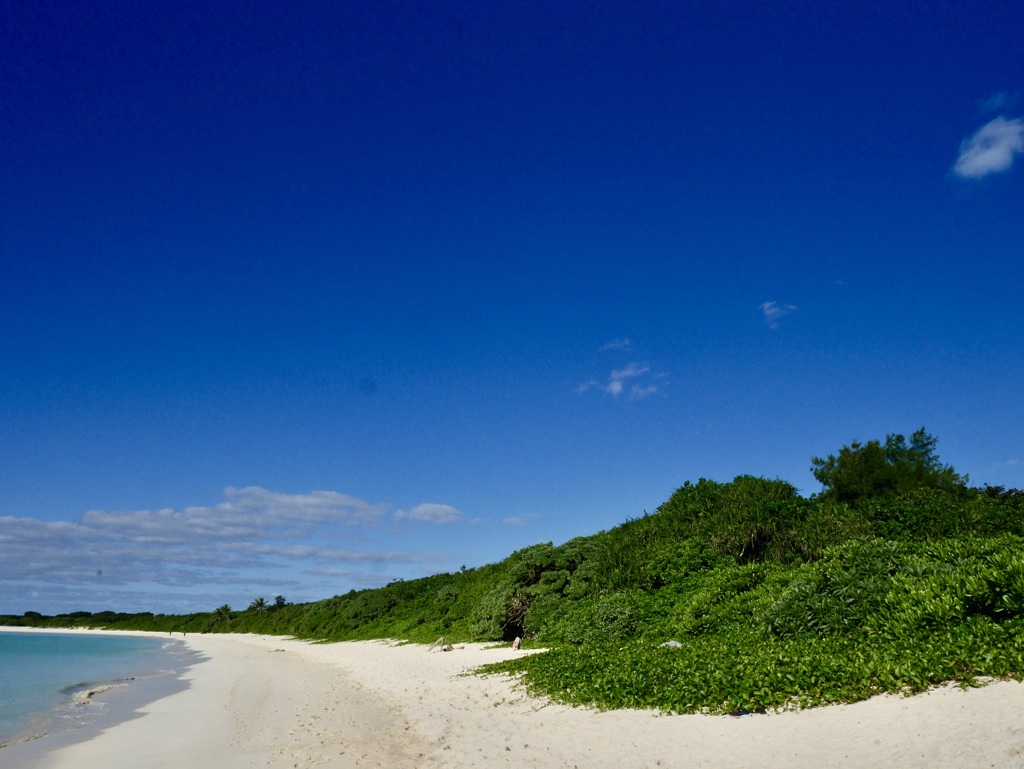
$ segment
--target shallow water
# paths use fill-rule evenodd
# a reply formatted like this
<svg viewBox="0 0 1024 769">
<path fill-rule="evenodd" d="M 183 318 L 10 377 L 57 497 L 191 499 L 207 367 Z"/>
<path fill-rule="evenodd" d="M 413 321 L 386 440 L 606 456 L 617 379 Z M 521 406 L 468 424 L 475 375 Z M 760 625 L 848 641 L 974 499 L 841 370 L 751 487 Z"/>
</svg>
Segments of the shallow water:
<svg viewBox="0 0 1024 769">
<path fill-rule="evenodd" d="M 84 729 L 110 715 L 112 700 L 137 699 L 129 696 L 142 690 L 155 692 L 168 688 L 154 685 L 162 679 L 173 683 L 196 657 L 174 638 L 71 634 L 0 632 L 0 746 L 28 742 L 44 736 Z"/>
</svg>

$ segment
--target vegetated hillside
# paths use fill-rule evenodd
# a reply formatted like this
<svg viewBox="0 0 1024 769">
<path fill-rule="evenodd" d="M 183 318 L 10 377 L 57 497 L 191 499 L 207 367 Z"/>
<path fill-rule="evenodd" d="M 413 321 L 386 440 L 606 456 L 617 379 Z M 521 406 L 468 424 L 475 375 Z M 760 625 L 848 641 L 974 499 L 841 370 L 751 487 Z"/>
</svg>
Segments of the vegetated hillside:
<svg viewBox="0 0 1024 769">
<path fill-rule="evenodd" d="M 521 549 L 499 564 L 359 591 L 308 604 L 270 607 L 256 603 L 246 612 L 219 611 L 185 617 L 138 615 L 107 622 L 98 615 L 50 621 L 159 630 L 283 633 L 323 640 L 398 638 L 429 643 L 443 634 L 451 640 L 507 640 L 520 636 L 552 650 L 491 668 L 520 674 L 531 691 L 564 701 L 604 707 L 651 707 L 673 712 L 757 710 L 858 700 L 879 692 L 917 691 L 945 681 L 972 682 L 979 677 L 1024 676 L 1024 493 L 996 488 L 928 487 L 863 495 L 852 505 L 826 493 L 806 500 L 787 482 L 740 475 L 730 483 L 688 482 L 653 513 L 593 536 Z"/>
</svg>

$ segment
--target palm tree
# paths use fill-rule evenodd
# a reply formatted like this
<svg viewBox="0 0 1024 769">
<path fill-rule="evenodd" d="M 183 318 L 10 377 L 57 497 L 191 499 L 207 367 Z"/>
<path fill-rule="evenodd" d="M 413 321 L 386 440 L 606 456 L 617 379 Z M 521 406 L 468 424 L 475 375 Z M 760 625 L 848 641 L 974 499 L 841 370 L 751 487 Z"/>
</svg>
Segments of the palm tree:
<svg viewBox="0 0 1024 769">
<path fill-rule="evenodd" d="M 231 608 L 228 604 L 224 604 L 215 610 L 213 618 L 214 622 L 228 622 L 231 618 Z"/>
<path fill-rule="evenodd" d="M 267 611 L 269 607 L 266 601 L 263 597 L 258 597 L 249 605 L 249 610 L 254 610 L 262 615 Z"/>
</svg>

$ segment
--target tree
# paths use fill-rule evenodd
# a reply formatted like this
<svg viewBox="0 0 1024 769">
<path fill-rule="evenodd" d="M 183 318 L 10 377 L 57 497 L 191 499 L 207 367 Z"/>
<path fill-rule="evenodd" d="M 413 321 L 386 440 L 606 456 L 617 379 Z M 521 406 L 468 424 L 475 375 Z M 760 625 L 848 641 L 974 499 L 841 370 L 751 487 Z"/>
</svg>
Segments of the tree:
<svg viewBox="0 0 1024 769">
<path fill-rule="evenodd" d="M 941 464 L 935 450 L 937 439 L 927 433 L 923 427 L 911 435 L 909 444 L 904 436 L 899 434 L 887 434 L 884 445 L 876 439 L 863 444 L 856 441 L 840 449 L 838 456 L 830 454 L 825 458 L 812 457 L 812 473 L 824 488 L 821 496 L 841 502 L 853 503 L 859 500 L 887 496 L 920 488 L 950 490 L 962 488 L 967 484 L 967 476 L 961 476 L 950 466 Z"/>
<path fill-rule="evenodd" d="M 213 618 L 214 622 L 229 622 L 231 618 L 231 608 L 228 604 L 224 604 L 215 610 Z"/>
<path fill-rule="evenodd" d="M 274 604 L 275 608 L 281 608 L 287 605 L 285 597 L 281 595 L 276 595 L 274 599 Z"/>
<path fill-rule="evenodd" d="M 269 607 L 266 601 L 263 597 L 258 597 L 250 603 L 249 609 L 257 612 L 261 614 L 265 614 Z"/>
</svg>

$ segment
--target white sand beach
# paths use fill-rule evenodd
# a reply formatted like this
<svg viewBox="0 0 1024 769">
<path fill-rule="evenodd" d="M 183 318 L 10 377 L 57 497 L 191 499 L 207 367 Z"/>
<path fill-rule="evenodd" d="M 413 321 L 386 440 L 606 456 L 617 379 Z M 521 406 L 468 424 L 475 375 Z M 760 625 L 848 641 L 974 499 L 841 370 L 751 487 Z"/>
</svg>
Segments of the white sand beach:
<svg viewBox="0 0 1024 769">
<path fill-rule="evenodd" d="M 184 641 L 209 658 L 186 673 L 191 687 L 145 706 L 142 717 L 116 724 L 93 738 L 46 755 L 44 768 L 177 769 L 181 767 L 303 769 L 310 767 L 439 767 L 465 769 L 510 765 L 548 769 L 609 767 L 819 768 L 826 767 L 1024 767 L 1024 684 L 1001 681 L 975 690 L 946 687 L 909 698 L 882 696 L 863 703 L 779 714 L 741 716 L 666 716 L 644 711 L 600 712 L 551 704 L 527 696 L 506 678 L 462 675 L 478 665 L 523 653 L 473 644 L 447 652 L 430 652 L 423 646 L 379 643 L 312 644 L 275 637 L 243 635 L 189 635 Z"/>
</svg>

